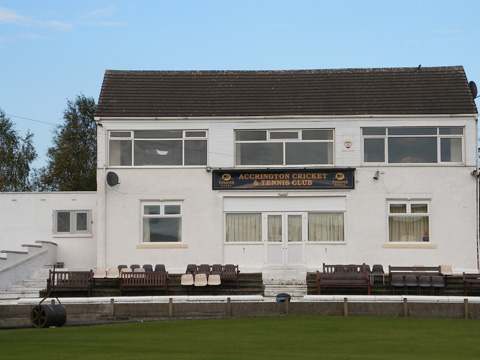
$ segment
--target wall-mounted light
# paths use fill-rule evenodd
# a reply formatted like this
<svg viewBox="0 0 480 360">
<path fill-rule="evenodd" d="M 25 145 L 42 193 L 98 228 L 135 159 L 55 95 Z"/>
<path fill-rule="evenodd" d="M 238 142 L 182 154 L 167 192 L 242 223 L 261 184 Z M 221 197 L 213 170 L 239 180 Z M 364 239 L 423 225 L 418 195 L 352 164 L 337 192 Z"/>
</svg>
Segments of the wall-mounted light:
<svg viewBox="0 0 480 360">
<path fill-rule="evenodd" d="M 207 166 L 206 169 L 207 172 L 211 172 L 212 170 L 213 169 L 209 166 Z"/>
<path fill-rule="evenodd" d="M 378 180 L 379 178 L 380 172 L 378 170 L 375 172 L 375 176 L 374 174 L 373 179 Z"/>
</svg>

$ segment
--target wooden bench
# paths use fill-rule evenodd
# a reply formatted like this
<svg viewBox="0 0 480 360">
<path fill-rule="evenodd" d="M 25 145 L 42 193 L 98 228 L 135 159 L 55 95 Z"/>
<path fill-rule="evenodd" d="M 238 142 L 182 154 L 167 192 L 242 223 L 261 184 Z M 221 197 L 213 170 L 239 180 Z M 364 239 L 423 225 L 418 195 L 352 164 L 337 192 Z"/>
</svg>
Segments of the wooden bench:
<svg viewBox="0 0 480 360">
<path fill-rule="evenodd" d="M 480 290 L 480 274 L 476 273 L 463 273 L 464 296 L 467 296 L 469 290 Z"/>
<path fill-rule="evenodd" d="M 389 266 L 389 276 L 391 281 L 391 275 L 400 275 L 404 276 L 409 275 L 416 275 L 417 277 L 421 275 L 436 276 L 442 276 L 441 266 Z"/>
<path fill-rule="evenodd" d="M 150 288 L 148 287 L 164 288 L 167 296 L 168 294 L 168 272 L 120 272 L 120 295 L 122 296 L 124 288 Z"/>
<path fill-rule="evenodd" d="M 49 270 L 49 277 L 47 280 L 47 294 L 50 294 L 55 291 L 60 290 L 85 290 L 88 292 L 88 296 L 91 296 L 93 284 L 93 271 L 57 271 Z"/>
<path fill-rule="evenodd" d="M 317 292 L 319 296 L 322 289 L 335 288 L 365 288 L 370 296 L 371 286 L 369 277 L 369 273 L 365 264 L 359 265 L 329 265 L 323 264 L 323 272 L 317 271 Z"/>
</svg>

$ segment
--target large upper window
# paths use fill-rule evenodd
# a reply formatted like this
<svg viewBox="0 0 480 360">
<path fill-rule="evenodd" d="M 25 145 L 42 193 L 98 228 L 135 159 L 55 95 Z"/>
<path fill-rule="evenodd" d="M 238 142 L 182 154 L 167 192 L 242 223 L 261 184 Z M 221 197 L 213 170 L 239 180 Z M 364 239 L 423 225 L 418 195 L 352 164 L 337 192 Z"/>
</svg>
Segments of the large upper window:
<svg viewBox="0 0 480 360">
<path fill-rule="evenodd" d="M 149 202 L 142 204 L 142 242 L 182 242 L 182 211 L 180 203 L 159 203 Z"/>
<path fill-rule="evenodd" d="M 109 132 L 109 166 L 195 166 L 207 164 L 207 132 L 195 130 L 190 131 L 182 130 L 139 130 L 135 131 L 113 131 Z"/>
<path fill-rule="evenodd" d="M 363 128 L 363 146 L 364 162 L 385 163 L 395 164 L 396 163 L 461 163 L 463 160 L 463 127 L 404 127 L 380 128 L 376 128 Z"/>
<path fill-rule="evenodd" d="M 388 221 L 389 227 L 389 242 L 429 242 L 429 204 L 425 202 L 399 201 L 388 203 L 389 209 Z"/>
<path fill-rule="evenodd" d="M 329 129 L 325 130 L 311 129 L 313 130 L 237 130 L 235 134 L 236 152 L 236 165 L 241 166 L 255 166 L 276 165 L 280 166 L 289 165 L 328 165 L 333 164 L 334 155 L 334 149 L 333 130 Z"/>
</svg>

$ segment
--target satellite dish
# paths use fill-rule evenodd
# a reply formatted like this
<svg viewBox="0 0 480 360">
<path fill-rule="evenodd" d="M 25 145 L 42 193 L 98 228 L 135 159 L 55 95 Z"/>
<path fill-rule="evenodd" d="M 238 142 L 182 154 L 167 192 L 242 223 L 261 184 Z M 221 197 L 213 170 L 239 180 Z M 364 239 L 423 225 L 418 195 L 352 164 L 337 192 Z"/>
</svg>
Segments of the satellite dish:
<svg viewBox="0 0 480 360">
<path fill-rule="evenodd" d="M 477 87 L 475 82 L 474 81 L 470 81 L 469 84 L 469 86 L 471 90 L 473 97 L 476 98 L 478 93 Z"/>
<path fill-rule="evenodd" d="M 113 172 L 108 172 L 107 175 L 106 180 L 109 186 L 113 187 L 114 186 L 118 184 L 119 184 L 119 178 L 117 174 Z"/>
</svg>

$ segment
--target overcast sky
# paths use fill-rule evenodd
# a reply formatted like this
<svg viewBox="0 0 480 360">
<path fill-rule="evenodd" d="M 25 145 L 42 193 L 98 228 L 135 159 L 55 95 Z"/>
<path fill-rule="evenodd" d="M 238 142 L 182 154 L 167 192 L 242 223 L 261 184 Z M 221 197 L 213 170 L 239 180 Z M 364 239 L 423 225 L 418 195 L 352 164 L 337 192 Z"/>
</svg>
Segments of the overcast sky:
<svg viewBox="0 0 480 360">
<path fill-rule="evenodd" d="M 480 0 L 404 0 L 400 1 L 340 0 L 236 0 L 173 0 L 169 1 L 85 0 L 79 1 L 61 0 L 1 0 L 0 5 L 0 108 L 16 123 L 16 128 L 22 136 L 29 130 L 34 134 L 34 141 L 39 157 L 34 166 L 44 166 L 54 126 L 62 123 L 67 102 L 80 94 L 93 97 L 97 103 L 105 70 L 276 70 L 400 67 L 463 65 L 469 81 L 474 79 L 480 87 Z"/>
</svg>

